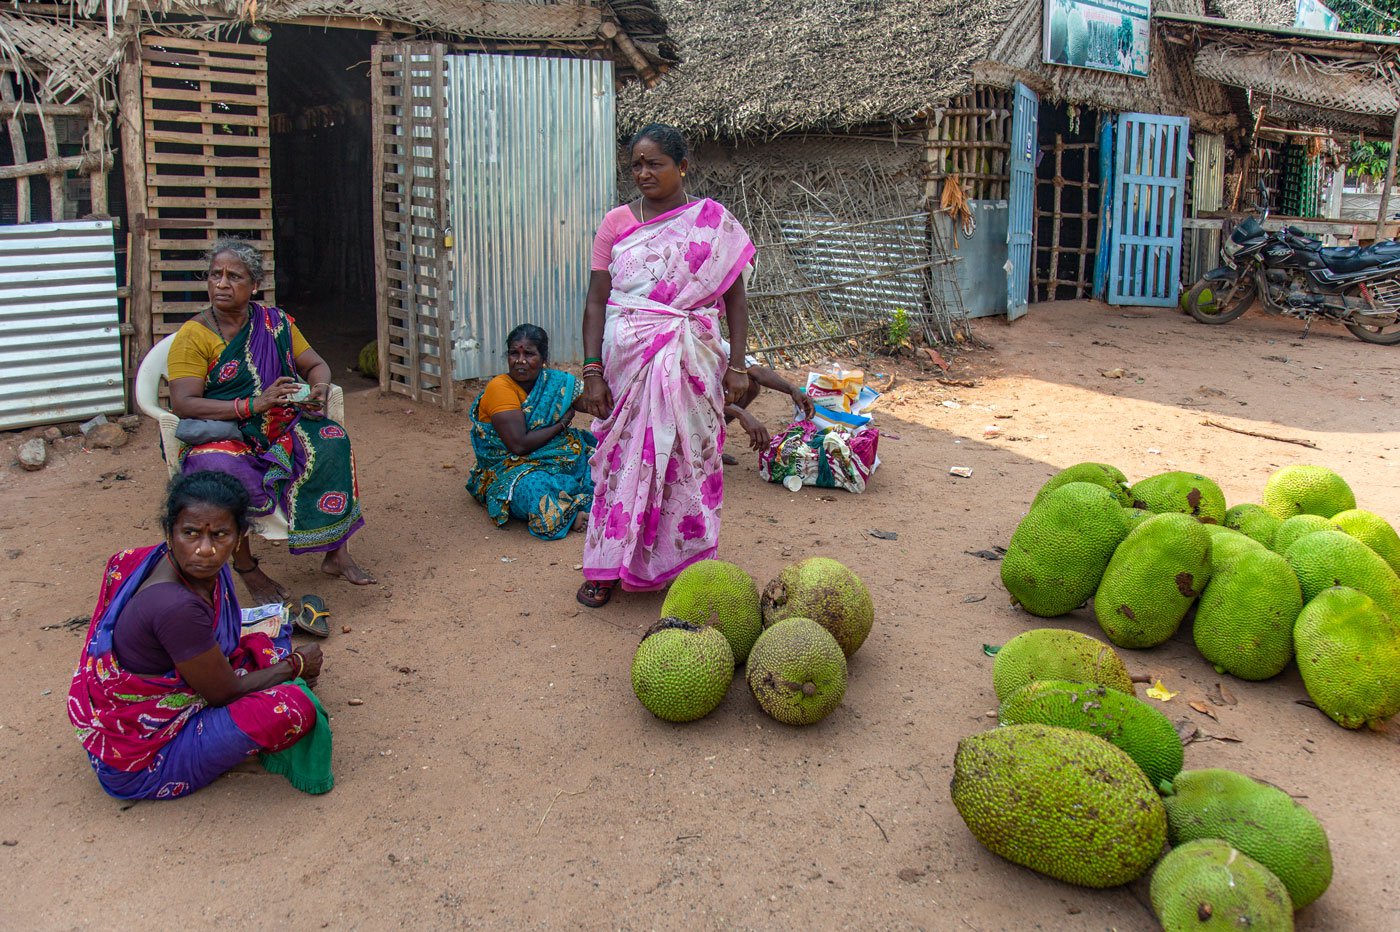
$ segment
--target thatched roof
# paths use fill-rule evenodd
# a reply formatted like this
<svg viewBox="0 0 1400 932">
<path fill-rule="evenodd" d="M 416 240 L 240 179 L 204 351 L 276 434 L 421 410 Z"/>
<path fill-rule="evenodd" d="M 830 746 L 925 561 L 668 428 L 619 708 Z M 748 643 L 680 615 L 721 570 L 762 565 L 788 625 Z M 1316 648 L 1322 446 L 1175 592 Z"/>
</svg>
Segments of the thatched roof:
<svg viewBox="0 0 1400 932">
<path fill-rule="evenodd" d="M 1213 17 L 1241 22 L 1277 26 L 1292 26 L 1296 17 L 1296 0 L 1205 0 L 1205 13 Z M 1193 11 L 1185 9 L 1178 9 L 1173 12 L 1188 13 Z"/>
<path fill-rule="evenodd" d="M 655 0 L 680 45 L 682 61 L 655 89 L 628 88 L 619 97 L 619 126 L 623 131 L 653 120 L 671 122 L 697 137 L 772 136 L 791 131 L 842 130 L 879 123 L 902 122 L 933 110 L 977 81 L 1007 86 L 1015 80 L 1025 81 L 1048 100 L 1109 109 L 1150 109 L 1154 112 L 1184 113 L 1207 123 L 1230 112 L 1222 92 L 1191 75 L 1187 58 L 1153 43 L 1153 77 L 1146 79 L 1041 64 L 1042 0 L 1004 0 L 1000 3 L 978 3 L 965 0 L 793 0 L 781 5 L 761 0 Z M 1216 4 L 1235 17 L 1261 22 L 1292 21 L 1292 0 L 1154 0 L 1153 9 L 1201 13 L 1203 3 Z"/>
<path fill-rule="evenodd" d="M 125 36 L 109 35 L 105 27 L 79 22 L 58 23 L 21 16 L 0 16 L 0 60 L 12 69 L 35 78 L 35 90 L 41 102 L 66 104 L 80 98 L 93 96 L 101 80 L 115 68 L 123 53 Z"/>
</svg>

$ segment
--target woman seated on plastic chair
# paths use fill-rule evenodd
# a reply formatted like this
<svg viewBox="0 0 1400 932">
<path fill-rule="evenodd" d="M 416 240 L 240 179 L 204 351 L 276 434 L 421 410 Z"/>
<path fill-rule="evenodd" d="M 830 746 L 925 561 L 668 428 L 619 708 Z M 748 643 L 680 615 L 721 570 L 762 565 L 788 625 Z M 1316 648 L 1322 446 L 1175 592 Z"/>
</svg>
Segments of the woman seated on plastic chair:
<svg viewBox="0 0 1400 932">
<path fill-rule="evenodd" d="M 252 518 L 268 516 L 280 505 L 289 525 L 288 541 L 290 553 L 325 552 L 321 570 L 361 586 L 377 582 L 349 556 L 347 540 L 363 525 L 350 441 L 344 428 L 322 414 L 330 389 L 330 369 L 283 310 L 250 301 L 265 276 L 261 253 L 246 241 L 230 238 L 218 240 L 210 253 L 207 284 L 211 306 L 184 324 L 172 341 L 168 366 L 171 408 L 180 419 L 198 419 L 203 436 L 185 450 L 181 465 L 185 475 L 208 469 L 233 475 L 250 494 Z M 286 601 L 289 591 L 262 572 L 245 534 L 234 556 L 233 565 L 254 598 L 263 602 Z"/>
</svg>

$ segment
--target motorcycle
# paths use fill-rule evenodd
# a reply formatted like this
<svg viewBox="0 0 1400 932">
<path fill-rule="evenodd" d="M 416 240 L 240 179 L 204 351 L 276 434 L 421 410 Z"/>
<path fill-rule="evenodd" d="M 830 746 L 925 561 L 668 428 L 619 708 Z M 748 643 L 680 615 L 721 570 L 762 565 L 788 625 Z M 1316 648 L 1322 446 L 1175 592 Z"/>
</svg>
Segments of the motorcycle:
<svg viewBox="0 0 1400 932">
<path fill-rule="evenodd" d="M 1400 242 L 1384 241 L 1369 247 L 1324 247 L 1295 226 L 1269 232 L 1262 227 L 1269 211 L 1261 209 L 1259 219 L 1249 217 L 1235 227 L 1221 248 L 1222 266 L 1207 272 L 1183 297 L 1184 309 L 1198 322 L 1223 325 L 1242 316 L 1259 296 L 1267 312 L 1305 320 L 1304 338 L 1317 319 L 1341 323 L 1357 338 L 1373 344 L 1400 345 Z"/>
</svg>

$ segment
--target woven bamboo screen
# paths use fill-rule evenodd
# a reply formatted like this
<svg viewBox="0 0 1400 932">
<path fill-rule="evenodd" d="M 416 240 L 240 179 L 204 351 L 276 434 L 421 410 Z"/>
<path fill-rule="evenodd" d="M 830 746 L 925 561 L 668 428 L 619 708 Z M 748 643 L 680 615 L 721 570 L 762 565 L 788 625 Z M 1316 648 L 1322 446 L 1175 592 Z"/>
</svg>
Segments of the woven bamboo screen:
<svg viewBox="0 0 1400 932">
<path fill-rule="evenodd" d="M 265 48 L 259 46 L 146 36 L 142 38 L 142 74 L 145 124 L 144 129 L 153 326 L 155 337 L 170 333 L 209 303 L 203 280 L 206 252 L 220 236 L 237 235 L 249 240 L 263 252 L 268 275 L 260 300 L 274 304 L 269 115 Z"/>
</svg>

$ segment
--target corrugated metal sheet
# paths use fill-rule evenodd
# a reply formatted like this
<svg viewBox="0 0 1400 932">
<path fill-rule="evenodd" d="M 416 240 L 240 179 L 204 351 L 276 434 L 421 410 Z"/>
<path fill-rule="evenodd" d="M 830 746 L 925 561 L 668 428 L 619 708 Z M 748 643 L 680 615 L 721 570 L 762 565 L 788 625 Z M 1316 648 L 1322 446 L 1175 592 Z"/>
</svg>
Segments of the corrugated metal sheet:
<svg viewBox="0 0 1400 932">
<path fill-rule="evenodd" d="M 454 236 L 454 376 L 458 379 L 486 377 L 505 370 L 505 336 L 519 323 L 534 323 L 549 332 L 553 360 L 574 362 L 582 358 L 581 320 L 588 284 L 592 239 L 606 211 L 617 204 L 613 69 L 610 61 L 469 54 L 449 57 L 449 207 Z"/>
<path fill-rule="evenodd" d="M 898 307 L 914 315 L 924 314 L 928 303 L 928 276 L 925 268 L 930 257 L 924 218 L 894 220 L 848 229 L 845 222 L 811 216 L 788 216 L 778 218 L 779 229 L 789 245 L 789 252 L 808 284 L 826 289 L 819 294 L 824 309 L 830 317 L 853 321 L 862 326 L 888 319 Z"/>
<path fill-rule="evenodd" d="M 116 289 L 113 229 L 110 220 L 0 226 L 0 430 L 88 418 L 98 413 L 123 412 L 125 401 Z"/>
</svg>

